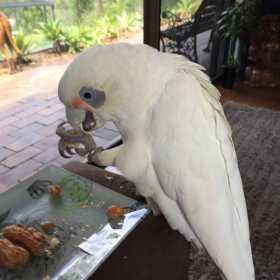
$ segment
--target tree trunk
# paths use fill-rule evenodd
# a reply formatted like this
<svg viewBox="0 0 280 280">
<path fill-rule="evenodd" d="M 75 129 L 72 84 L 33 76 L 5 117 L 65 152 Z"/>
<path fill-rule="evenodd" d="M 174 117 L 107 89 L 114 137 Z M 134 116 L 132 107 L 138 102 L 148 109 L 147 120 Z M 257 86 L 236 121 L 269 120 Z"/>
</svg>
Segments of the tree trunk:
<svg viewBox="0 0 280 280">
<path fill-rule="evenodd" d="M 96 0 L 96 15 L 99 16 L 103 13 L 103 0 Z"/>
<path fill-rule="evenodd" d="M 80 0 L 76 0 L 76 6 L 77 18 L 77 22 L 79 26 L 81 19 L 81 11 Z"/>
<path fill-rule="evenodd" d="M 61 0 L 58 2 L 61 9 L 66 10 L 69 8 L 65 0 Z"/>
</svg>

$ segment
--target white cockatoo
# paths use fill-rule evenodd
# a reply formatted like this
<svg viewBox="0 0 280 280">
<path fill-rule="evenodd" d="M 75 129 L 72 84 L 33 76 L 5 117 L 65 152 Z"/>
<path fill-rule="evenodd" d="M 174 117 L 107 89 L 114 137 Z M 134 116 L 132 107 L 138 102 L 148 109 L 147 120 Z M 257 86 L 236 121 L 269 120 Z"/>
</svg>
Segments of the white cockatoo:
<svg viewBox="0 0 280 280">
<path fill-rule="evenodd" d="M 67 119 L 73 127 L 79 127 L 84 120 L 86 111 L 93 113 L 99 127 L 106 121 L 113 121 L 122 135 L 123 144 L 113 149 L 102 151 L 96 154 L 96 161 L 103 165 L 115 165 L 125 174 L 128 179 L 134 182 L 139 193 L 157 206 L 172 228 L 179 231 L 188 240 L 205 249 L 220 270 L 223 277 L 228 280 L 255 280 L 250 241 L 247 211 L 231 130 L 219 101 L 219 93 L 202 71 L 202 67 L 178 55 L 163 53 L 145 45 L 133 45 L 121 43 L 107 46 L 96 46 L 79 55 L 70 65 L 64 74 L 59 84 L 58 96 L 65 106 Z"/>
</svg>

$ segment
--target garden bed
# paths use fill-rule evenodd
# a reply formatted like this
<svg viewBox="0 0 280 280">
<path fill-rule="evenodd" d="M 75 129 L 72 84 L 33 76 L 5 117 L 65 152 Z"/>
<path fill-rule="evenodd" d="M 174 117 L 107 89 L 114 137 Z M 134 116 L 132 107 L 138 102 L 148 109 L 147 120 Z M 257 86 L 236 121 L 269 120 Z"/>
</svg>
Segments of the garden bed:
<svg viewBox="0 0 280 280">
<path fill-rule="evenodd" d="M 41 66 L 58 63 L 62 63 L 66 61 L 72 61 L 73 59 L 79 53 L 72 53 L 66 52 L 59 54 L 55 53 L 52 48 L 48 48 L 39 52 L 33 53 L 26 56 L 26 59 L 32 61 L 28 64 L 22 64 L 18 66 L 19 72 L 28 70 L 36 67 Z M 118 38 L 106 38 L 103 43 L 108 44 L 119 42 L 131 42 L 140 43 L 142 40 L 142 32 L 132 32 L 126 31 L 121 34 Z M 0 61 L 0 75 L 9 75 L 9 70 L 8 66 L 4 61 Z"/>
<path fill-rule="evenodd" d="M 18 66 L 19 72 L 24 71 L 40 66 L 52 64 L 57 63 L 61 63 L 64 61 L 70 61 L 74 58 L 76 54 L 64 53 L 59 55 L 48 50 L 43 52 L 28 55 L 27 58 L 31 60 L 32 61 L 28 64 L 22 64 Z M 2 61 L 0 64 L 0 75 L 9 75 L 9 69 L 5 62 Z"/>
</svg>

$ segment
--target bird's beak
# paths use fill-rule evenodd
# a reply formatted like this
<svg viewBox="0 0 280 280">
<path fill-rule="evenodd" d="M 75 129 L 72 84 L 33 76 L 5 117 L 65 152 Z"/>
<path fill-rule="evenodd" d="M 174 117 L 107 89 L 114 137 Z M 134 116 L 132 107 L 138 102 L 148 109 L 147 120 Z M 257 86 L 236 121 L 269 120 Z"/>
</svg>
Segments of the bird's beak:
<svg viewBox="0 0 280 280">
<path fill-rule="evenodd" d="M 68 158 L 76 154 L 83 156 L 88 155 L 93 152 L 96 147 L 96 145 L 90 133 L 90 132 L 96 128 L 96 123 L 93 112 L 88 110 L 91 108 L 87 106 L 80 100 L 76 99 L 76 104 L 65 105 L 65 111 L 67 122 L 64 122 L 58 125 L 56 133 L 60 138 L 58 146 L 61 156 Z"/>
<path fill-rule="evenodd" d="M 66 118 L 70 125 L 75 129 L 79 129 L 82 123 L 85 119 L 86 113 L 84 110 L 80 109 L 78 109 L 66 108 Z"/>
<path fill-rule="evenodd" d="M 72 99 L 71 104 L 72 105 L 71 109 L 69 108 L 66 109 L 66 116 L 68 121 L 73 128 L 80 128 L 85 131 L 83 132 L 88 132 L 92 131 L 95 127 L 96 123 L 92 113 L 91 110 L 90 106 L 86 103 L 78 96 L 77 96 Z"/>
<path fill-rule="evenodd" d="M 87 133 L 93 131 L 96 127 L 96 121 L 92 112 L 87 111 L 80 109 L 74 109 L 66 108 L 66 116 L 67 120 L 71 126 L 75 129 L 81 129 L 85 132 Z"/>
</svg>

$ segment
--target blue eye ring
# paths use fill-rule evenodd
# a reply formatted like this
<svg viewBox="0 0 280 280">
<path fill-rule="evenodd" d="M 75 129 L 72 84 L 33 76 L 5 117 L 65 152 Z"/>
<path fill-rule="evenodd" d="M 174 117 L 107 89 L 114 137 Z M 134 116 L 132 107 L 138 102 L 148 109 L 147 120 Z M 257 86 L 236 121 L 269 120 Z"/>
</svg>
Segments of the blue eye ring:
<svg viewBox="0 0 280 280">
<path fill-rule="evenodd" d="M 106 98 L 105 92 L 92 88 L 82 87 L 79 93 L 80 98 L 92 107 L 94 108 L 98 108 L 104 105 Z"/>
</svg>

